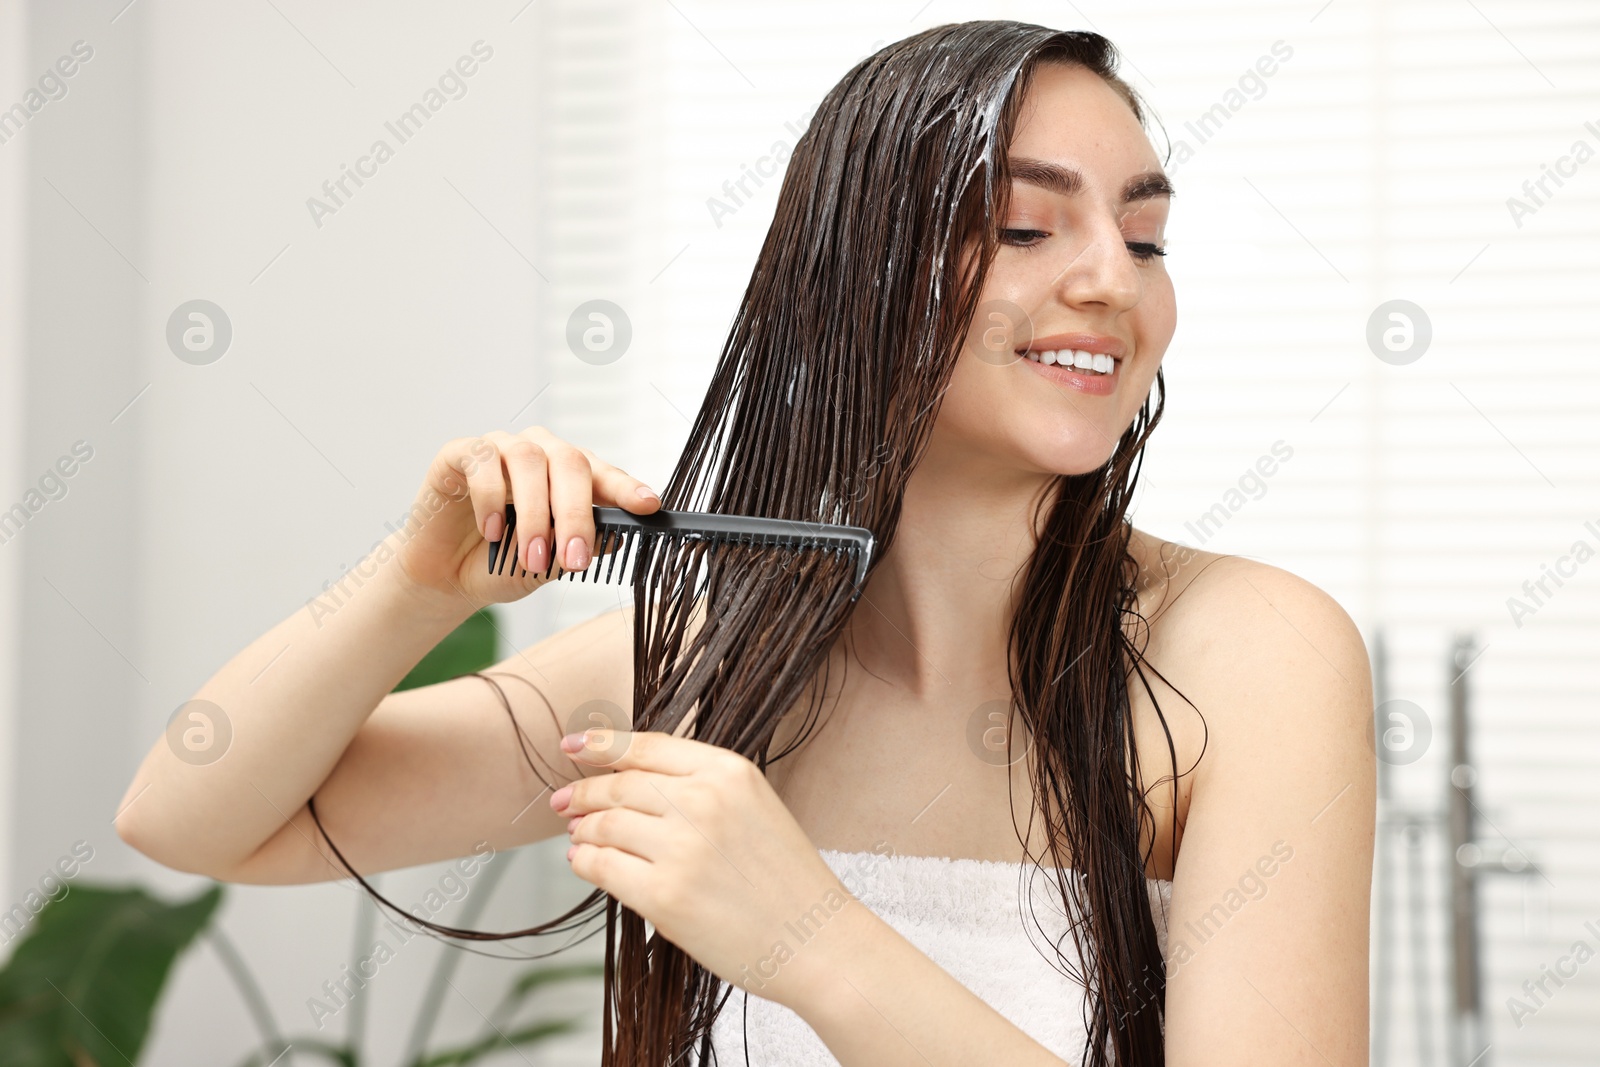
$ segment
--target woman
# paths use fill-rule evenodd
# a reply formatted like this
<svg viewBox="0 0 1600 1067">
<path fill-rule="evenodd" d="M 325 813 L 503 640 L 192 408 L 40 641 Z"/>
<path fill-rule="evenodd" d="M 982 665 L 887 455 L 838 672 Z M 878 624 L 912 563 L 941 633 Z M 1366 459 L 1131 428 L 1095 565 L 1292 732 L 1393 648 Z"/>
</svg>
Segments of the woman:
<svg viewBox="0 0 1600 1067">
<path fill-rule="evenodd" d="M 118 832 L 159 862 L 233 882 L 294 883 L 393 869 L 569 833 L 571 869 L 598 888 L 608 933 L 607 1063 L 838 1061 L 844 1064 L 1365 1063 L 1369 892 L 1374 798 L 1369 668 L 1358 630 L 1329 596 L 1273 566 L 1181 548 L 1132 528 L 1125 517 L 1144 444 L 1160 413 L 1160 362 L 1175 329 L 1175 293 L 1161 260 L 1171 189 L 1105 39 L 1004 21 L 938 26 L 862 61 L 826 97 L 790 162 L 772 227 L 685 452 L 661 500 L 626 473 L 541 428 L 450 441 L 434 459 L 409 522 L 375 553 L 376 574 L 329 618 L 297 612 L 238 655 L 195 694 L 224 708 L 235 732 L 226 760 L 193 767 L 157 743 L 132 782 Z M 581 623 L 476 676 L 395 694 L 389 691 L 424 653 L 480 605 L 528 596 L 548 564 L 581 569 L 595 553 L 591 503 L 647 513 L 664 506 L 866 525 L 882 547 L 857 604 L 836 559 L 732 550 L 713 557 L 705 584 L 688 548 L 636 579 L 634 608 Z M 509 501 L 524 518 L 513 537 L 526 577 L 487 573 Z M 627 727 L 575 732 L 608 706 Z"/>
</svg>

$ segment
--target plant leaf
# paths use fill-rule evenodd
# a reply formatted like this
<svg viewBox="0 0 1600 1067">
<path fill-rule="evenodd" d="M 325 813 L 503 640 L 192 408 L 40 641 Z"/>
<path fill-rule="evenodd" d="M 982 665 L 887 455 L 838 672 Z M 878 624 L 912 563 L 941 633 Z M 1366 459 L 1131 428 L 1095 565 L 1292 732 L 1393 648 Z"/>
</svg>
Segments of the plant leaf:
<svg viewBox="0 0 1600 1067">
<path fill-rule="evenodd" d="M 0 974 L 0 1043 L 8 1067 L 117 1067 L 136 1063 L 147 1037 L 154 1008 L 175 958 L 208 922 L 222 899 L 223 887 L 216 885 L 188 901 L 170 905 L 138 889 L 76 884 L 65 896 L 46 904 Z"/>
</svg>

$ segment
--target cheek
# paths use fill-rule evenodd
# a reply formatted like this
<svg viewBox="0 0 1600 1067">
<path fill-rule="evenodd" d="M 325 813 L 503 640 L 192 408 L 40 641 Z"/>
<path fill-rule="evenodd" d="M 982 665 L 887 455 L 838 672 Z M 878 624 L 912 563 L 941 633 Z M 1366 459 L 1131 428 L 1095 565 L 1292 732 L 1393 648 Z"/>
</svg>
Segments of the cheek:
<svg viewBox="0 0 1600 1067">
<path fill-rule="evenodd" d="M 1163 355 L 1175 332 L 1177 313 L 1175 289 L 1171 277 L 1164 270 L 1155 274 L 1147 287 L 1136 313 L 1136 341 L 1140 349 L 1154 355 Z"/>
<path fill-rule="evenodd" d="M 1164 272 L 1148 285 L 1133 318 L 1133 335 L 1136 364 L 1128 383 L 1132 387 L 1129 399 L 1140 403 L 1153 385 L 1157 371 L 1175 333 L 1176 323 L 1176 299 L 1171 279 Z"/>
<path fill-rule="evenodd" d="M 963 349 L 956 362 L 949 385 L 941 401 L 938 421 L 948 426 L 969 429 L 981 425 L 981 412 L 996 399 L 997 376 L 988 372 L 997 369 L 972 356 L 969 349 Z"/>
</svg>

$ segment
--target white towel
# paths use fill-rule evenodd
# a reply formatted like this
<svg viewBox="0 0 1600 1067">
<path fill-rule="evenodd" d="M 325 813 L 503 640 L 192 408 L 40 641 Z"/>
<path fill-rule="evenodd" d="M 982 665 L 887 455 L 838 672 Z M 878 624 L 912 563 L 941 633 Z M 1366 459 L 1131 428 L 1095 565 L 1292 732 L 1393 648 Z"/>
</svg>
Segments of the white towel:
<svg viewBox="0 0 1600 1067">
<path fill-rule="evenodd" d="M 1058 944 L 1075 972 L 1079 964 L 1054 876 L 1028 864 L 821 850 L 824 859 L 862 903 L 1003 1016 L 1068 1063 L 1079 1063 L 1087 1038 L 1083 1022 L 1086 995 L 1082 984 L 1064 974 L 1053 946 Z M 755 1067 L 837 1067 L 838 1062 L 804 1021 L 786 1007 L 735 988 L 712 1029 L 717 1067 L 736 1067 L 745 1063 L 746 1016 L 748 1020 L 749 1063 Z M 1166 941 L 1165 914 L 1170 901 L 1171 881 L 1147 879 L 1157 934 L 1164 953 Z M 1025 878 L 1032 904 L 1029 913 L 1021 911 Z"/>
</svg>

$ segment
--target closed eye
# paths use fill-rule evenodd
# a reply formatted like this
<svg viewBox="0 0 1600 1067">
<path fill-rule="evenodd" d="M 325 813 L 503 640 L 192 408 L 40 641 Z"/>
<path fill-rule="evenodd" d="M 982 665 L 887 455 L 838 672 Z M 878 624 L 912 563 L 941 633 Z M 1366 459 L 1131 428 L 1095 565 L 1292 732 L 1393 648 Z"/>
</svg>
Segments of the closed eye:
<svg viewBox="0 0 1600 1067">
<path fill-rule="evenodd" d="M 1032 229 L 1003 229 L 999 231 L 1001 243 L 1024 248 L 1036 247 L 1039 241 L 1049 236 L 1048 232 Z"/>
<path fill-rule="evenodd" d="M 1038 247 L 1042 241 L 1050 236 L 1048 232 L 1035 229 L 1000 229 L 999 234 L 1001 243 L 1026 250 Z M 1139 261 L 1147 263 L 1166 255 L 1166 249 L 1151 242 L 1127 242 L 1126 246 L 1130 254 Z"/>
</svg>

